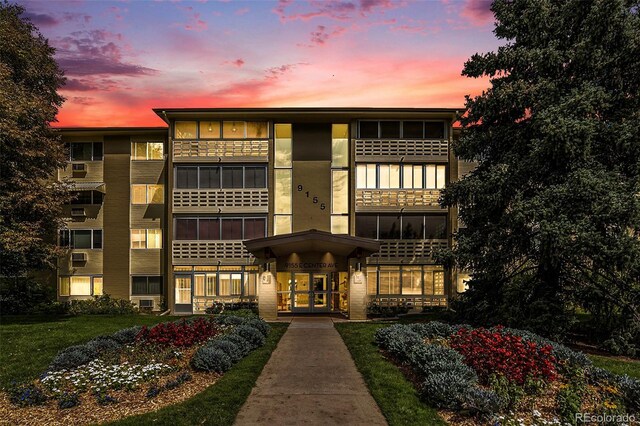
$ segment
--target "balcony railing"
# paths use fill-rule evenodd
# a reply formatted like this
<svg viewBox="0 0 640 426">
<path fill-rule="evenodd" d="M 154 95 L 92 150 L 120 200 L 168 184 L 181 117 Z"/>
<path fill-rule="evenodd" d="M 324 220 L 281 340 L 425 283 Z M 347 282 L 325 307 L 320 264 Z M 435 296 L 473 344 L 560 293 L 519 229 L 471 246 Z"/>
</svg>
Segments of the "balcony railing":
<svg viewBox="0 0 640 426">
<path fill-rule="evenodd" d="M 258 213 L 268 213 L 268 189 L 264 189 L 177 189 L 173 190 L 173 211 L 177 213 L 186 212 L 192 212 L 197 213 L 202 212 L 231 213 L 235 212 Z"/>
<path fill-rule="evenodd" d="M 221 161 L 268 161 L 269 140 L 266 139 L 262 140 L 173 140 L 173 157 L 174 161 L 191 161 L 195 160 L 216 162 Z"/>
<path fill-rule="evenodd" d="M 447 161 L 448 157 L 448 140 L 431 140 L 415 139 L 409 140 L 387 139 L 355 139 L 355 149 L 356 161 L 367 161 L 368 157 L 410 157 L 405 159 L 409 161 L 421 161 L 436 160 Z"/>
<path fill-rule="evenodd" d="M 242 240 L 214 241 L 182 240 L 178 241 L 173 241 L 172 250 L 173 265 L 186 265 L 209 264 L 224 259 L 228 261 L 236 260 L 238 264 L 245 264 L 252 263 L 254 258 L 246 249 Z"/>
<path fill-rule="evenodd" d="M 386 208 L 390 208 L 394 209 L 401 208 L 440 208 L 438 201 L 440 194 L 440 190 L 436 189 L 356 189 L 356 211 L 379 210 Z"/>
<path fill-rule="evenodd" d="M 448 240 L 444 239 L 420 240 L 380 240 L 381 246 L 378 252 L 371 255 L 372 263 L 381 262 L 397 262 L 400 258 L 405 261 L 426 262 L 433 261 L 433 255 L 436 250 L 446 249 L 448 246 Z"/>
</svg>

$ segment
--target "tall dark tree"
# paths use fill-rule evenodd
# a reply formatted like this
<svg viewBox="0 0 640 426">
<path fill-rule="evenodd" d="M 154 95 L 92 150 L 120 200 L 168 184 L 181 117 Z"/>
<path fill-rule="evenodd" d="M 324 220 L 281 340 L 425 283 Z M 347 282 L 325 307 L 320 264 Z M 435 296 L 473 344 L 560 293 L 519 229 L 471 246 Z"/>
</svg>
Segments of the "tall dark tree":
<svg viewBox="0 0 640 426">
<path fill-rule="evenodd" d="M 56 170 L 65 163 L 65 151 L 56 134 L 50 127 L 50 123 L 55 121 L 58 110 L 64 100 L 57 92 L 64 82 L 63 74 L 53 58 L 54 50 L 31 23 L 20 16 L 25 12 L 22 7 L 5 2 L 0 4 L 0 275 L 14 276 L 51 264 L 55 257 L 55 231 L 60 225 L 61 204 L 65 201 L 65 186 L 54 181 Z"/>
<path fill-rule="evenodd" d="M 467 114 L 461 118 L 462 134 L 454 149 L 459 158 L 479 163 L 477 169 L 463 179 L 447 187 L 442 199 L 446 206 L 457 206 L 466 228 L 459 230 L 454 257 L 459 266 L 474 272 L 469 292 L 463 297 L 461 307 L 469 319 L 487 323 L 505 322 L 528 327 L 547 334 L 562 334 L 573 307 L 582 306 L 609 324 L 609 330 L 637 330 L 640 323 L 640 25 L 639 1 L 611 0 L 523 1 L 497 0 L 491 5 L 496 19 L 495 35 L 505 43 L 495 52 L 474 55 L 464 66 L 463 75 L 470 77 L 490 76 L 490 88 L 477 97 L 466 97 Z"/>
</svg>

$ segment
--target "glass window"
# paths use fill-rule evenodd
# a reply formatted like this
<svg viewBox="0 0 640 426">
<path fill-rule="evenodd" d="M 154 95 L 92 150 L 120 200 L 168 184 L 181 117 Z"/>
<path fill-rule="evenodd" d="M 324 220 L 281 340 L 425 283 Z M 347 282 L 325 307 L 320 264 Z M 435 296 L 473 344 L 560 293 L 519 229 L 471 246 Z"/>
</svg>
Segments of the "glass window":
<svg viewBox="0 0 640 426">
<path fill-rule="evenodd" d="M 367 177 L 366 188 L 370 189 L 374 189 L 377 187 L 376 176 L 377 172 L 376 171 L 376 165 L 374 164 L 368 164 L 366 165 L 367 171 Z"/>
<path fill-rule="evenodd" d="M 379 280 L 380 294 L 400 294 L 400 271 L 398 267 L 392 266 L 380 266 L 379 275 Z"/>
<path fill-rule="evenodd" d="M 245 272 L 244 277 L 244 285 L 243 294 L 246 296 L 257 296 L 257 273 L 249 272 Z"/>
<path fill-rule="evenodd" d="M 133 160 L 163 160 L 163 142 L 133 142 L 132 145 L 132 154 Z"/>
<path fill-rule="evenodd" d="M 194 121 L 176 121 L 174 127 L 175 125 L 175 139 L 196 139 L 197 135 L 197 123 Z"/>
<path fill-rule="evenodd" d="M 70 277 L 60 277 L 59 280 L 59 295 L 62 296 L 69 296 L 70 292 Z"/>
<path fill-rule="evenodd" d="M 92 159 L 93 143 L 70 143 L 70 149 L 71 161 L 91 161 Z"/>
<path fill-rule="evenodd" d="M 147 147 L 146 143 L 139 142 L 135 142 L 133 143 L 132 144 L 132 154 L 133 160 L 146 160 L 147 158 Z"/>
<path fill-rule="evenodd" d="M 243 188 L 243 167 L 222 167 L 222 188 Z"/>
<path fill-rule="evenodd" d="M 73 193 L 72 194 L 73 198 L 71 199 L 70 204 L 77 205 L 88 205 L 92 204 L 92 191 L 78 191 Z"/>
<path fill-rule="evenodd" d="M 442 271 L 437 271 L 433 273 L 434 287 L 434 295 L 444 295 L 444 272 Z"/>
<path fill-rule="evenodd" d="M 274 204 L 274 212 L 277 214 L 286 214 L 292 212 L 292 202 L 291 198 L 292 186 L 291 170 L 274 170 L 275 181 L 274 194 L 275 195 Z"/>
<path fill-rule="evenodd" d="M 194 295 L 197 296 L 205 296 L 205 282 L 206 278 L 205 274 L 194 274 Z"/>
<path fill-rule="evenodd" d="M 349 198 L 348 175 L 348 170 L 332 170 L 332 213 L 337 214 L 344 214 L 349 212 Z"/>
<path fill-rule="evenodd" d="M 384 216 L 380 215 L 379 218 L 379 239 L 400 239 L 400 216 Z"/>
<path fill-rule="evenodd" d="M 222 226 L 221 239 L 224 240 L 242 240 L 242 219 L 221 219 Z"/>
<path fill-rule="evenodd" d="M 147 200 L 149 204 L 160 204 L 164 203 L 164 186 L 160 184 L 161 185 L 147 185 Z"/>
<path fill-rule="evenodd" d="M 378 132 L 378 121 L 362 121 L 358 123 L 360 128 L 359 131 L 359 138 L 370 138 L 377 139 L 379 135 Z"/>
<path fill-rule="evenodd" d="M 93 143 L 93 160 L 96 161 L 101 161 L 103 158 L 103 143 L 101 142 L 95 142 L 97 143 Z"/>
<path fill-rule="evenodd" d="M 175 240 L 197 240 L 197 219 L 190 219 L 178 218 L 175 222 L 176 226 L 175 231 Z"/>
<path fill-rule="evenodd" d="M 240 273 L 234 273 L 236 274 L 231 274 L 231 293 L 232 295 L 236 295 L 238 296 L 242 294 L 242 274 Z"/>
<path fill-rule="evenodd" d="M 198 188 L 198 167 L 191 167 L 177 166 L 176 169 L 176 188 L 181 189 L 189 189 Z"/>
<path fill-rule="evenodd" d="M 418 295 L 422 294 L 422 270 L 420 266 L 416 267 L 407 266 L 403 266 L 402 271 L 402 295 Z"/>
<path fill-rule="evenodd" d="M 380 121 L 380 139 L 395 139 L 400 138 L 400 121 Z"/>
<path fill-rule="evenodd" d="M 292 128 L 291 124 L 275 124 L 275 152 L 274 167 L 291 167 L 292 163 Z"/>
<path fill-rule="evenodd" d="M 266 230 L 266 218 L 249 218 L 244 220 L 244 239 L 249 239 L 262 238 L 266 236 L 265 232 Z"/>
<path fill-rule="evenodd" d="M 377 268 L 375 267 L 367 267 L 366 269 L 367 285 L 367 294 L 373 295 L 377 294 Z"/>
<path fill-rule="evenodd" d="M 403 188 L 410 189 L 414 188 L 419 189 L 423 187 L 422 181 L 423 173 L 423 165 L 403 165 Z"/>
<path fill-rule="evenodd" d="M 217 274 L 211 273 L 213 274 L 206 274 L 206 284 L 205 291 L 206 291 L 205 295 L 208 296 L 215 296 L 216 294 L 216 290 Z"/>
<path fill-rule="evenodd" d="M 192 280 L 191 276 L 185 276 L 175 275 L 175 304 L 192 304 L 191 289 Z"/>
<path fill-rule="evenodd" d="M 59 241 L 59 246 L 62 247 L 69 247 L 71 246 L 71 242 L 70 231 L 68 230 L 60 230 Z"/>
<path fill-rule="evenodd" d="M 247 166 L 244 171 L 245 173 L 245 188 L 266 188 L 266 168 L 262 166 L 252 167 Z"/>
<path fill-rule="evenodd" d="M 202 166 L 199 169 L 199 188 L 205 189 L 214 188 L 220 188 L 220 167 Z"/>
<path fill-rule="evenodd" d="M 402 124 L 403 135 L 403 139 L 423 139 L 424 132 L 423 131 L 423 121 L 404 121 Z"/>
<path fill-rule="evenodd" d="M 247 122 L 246 124 L 247 128 L 246 129 L 247 133 L 246 138 L 268 138 L 268 122 Z"/>
<path fill-rule="evenodd" d="M 345 216 L 331 215 L 331 233 L 336 234 L 349 234 L 348 224 L 349 224 L 348 220 L 348 216 L 344 215 Z"/>
<path fill-rule="evenodd" d="M 132 295 L 144 295 L 149 294 L 148 289 L 147 281 L 147 277 L 143 276 L 132 276 Z"/>
<path fill-rule="evenodd" d="M 445 139 L 445 126 L 444 122 L 425 122 L 425 139 Z"/>
<path fill-rule="evenodd" d="M 377 232 L 377 215 L 365 215 L 357 214 L 356 217 L 356 236 L 361 237 L 374 239 L 378 239 Z"/>
<path fill-rule="evenodd" d="M 92 249 L 92 230 L 72 230 L 72 247 L 76 249 Z"/>
<path fill-rule="evenodd" d="M 217 219 L 200 218 L 198 221 L 199 229 L 198 240 L 220 240 L 220 220 L 216 218 Z"/>
<path fill-rule="evenodd" d="M 96 296 L 103 295 L 103 277 L 99 276 L 94 276 L 93 279 L 93 295 Z"/>
<path fill-rule="evenodd" d="M 162 229 L 147 229 L 147 248 L 152 249 L 158 249 L 162 248 Z"/>
<path fill-rule="evenodd" d="M 101 249 L 102 247 L 102 241 L 103 231 L 101 230 L 93 230 L 93 248 L 96 249 Z"/>
<path fill-rule="evenodd" d="M 142 249 L 146 248 L 146 230 L 142 229 L 131 229 L 131 249 Z"/>
<path fill-rule="evenodd" d="M 131 199 L 132 204 L 147 204 L 146 195 L 146 185 L 134 184 L 131 187 Z"/>
<path fill-rule="evenodd" d="M 446 216 L 442 215 L 429 215 L 425 217 L 425 239 L 443 239 L 447 238 L 446 233 L 447 230 L 446 221 L 447 223 Z"/>
<path fill-rule="evenodd" d="M 91 296 L 91 276 L 70 276 L 70 296 Z"/>
<path fill-rule="evenodd" d="M 221 296 L 230 296 L 231 294 L 231 275 L 233 274 L 225 273 L 220 273 L 219 276 L 219 291 L 218 295 Z"/>
<path fill-rule="evenodd" d="M 332 162 L 331 167 L 348 167 L 348 124 L 332 124 Z"/>
<path fill-rule="evenodd" d="M 360 189 L 362 188 L 366 188 L 367 180 L 367 169 L 366 165 L 362 164 L 358 164 L 356 167 L 356 188 Z"/>
<path fill-rule="evenodd" d="M 379 165 L 379 188 L 386 189 L 390 188 L 390 165 Z"/>
<path fill-rule="evenodd" d="M 437 188 L 436 183 L 436 165 L 426 165 L 426 188 L 429 189 L 435 189 Z"/>
<path fill-rule="evenodd" d="M 292 232 L 292 217 L 289 215 L 274 215 L 274 235 L 278 235 L 287 234 Z"/>
<path fill-rule="evenodd" d="M 402 216 L 402 224 L 403 228 L 402 237 L 404 239 L 423 239 L 424 231 L 424 223 L 423 225 L 424 216 L 420 215 L 421 216 Z"/>
<path fill-rule="evenodd" d="M 148 282 L 148 290 L 149 294 L 162 294 L 163 290 L 162 286 L 163 278 L 162 276 L 149 276 L 148 278 L 147 276 Z"/>
<path fill-rule="evenodd" d="M 245 131 L 246 123 L 241 121 L 223 121 L 223 139 L 245 139 Z"/>
<path fill-rule="evenodd" d="M 436 179 L 436 187 L 439 189 L 445 188 L 446 180 L 446 166 L 444 165 L 439 165 L 437 166 Z"/>
<path fill-rule="evenodd" d="M 199 121 L 199 139 L 219 139 L 221 135 L 220 134 L 220 121 Z"/>
</svg>

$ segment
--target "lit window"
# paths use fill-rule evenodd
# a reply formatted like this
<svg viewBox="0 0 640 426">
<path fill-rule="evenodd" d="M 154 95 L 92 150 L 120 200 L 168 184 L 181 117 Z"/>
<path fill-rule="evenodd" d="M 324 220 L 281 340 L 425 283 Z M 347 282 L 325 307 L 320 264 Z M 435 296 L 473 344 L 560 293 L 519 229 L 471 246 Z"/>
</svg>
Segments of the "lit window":
<svg viewBox="0 0 640 426">
<path fill-rule="evenodd" d="M 247 131 L 246 138 L 268 138 L 268 122 L 246 122 L 246 133 Z"/>
<path fill-rule="evenodd" d="M 133 184 L 131 190 L 132 204 L 146 204 L 147 200 L 146 199 L 146 185 L 141 185 Z"/>
<path fill-rule="evenodd" d="M 426 166 L 426 189 L 441 189 L 445 187 L 446 183 L 446 165 L 436 165 L 430 164 Z"/>
<path fill-rule="evenodd" d="M 155 249 L 162 248 L 162 229 L 131 229 L 131 249 Z"/>
<path fill-rule="evenodd" d="M 142 249 L 146 248 L 146 231 L 143 229 L 131 229 L 131 249 Z"/>
<path fill-rule="evenodd" d="M 245 138 L 246 130 L 246 123 L 238 121 L 223 121 L 223 139 L 241 139 Z"/>
<path fill-rule="evenodd" d="M 396 189 L 400 187 L 400 165 L 379 165 L 379 188 L 384 189 Z"/>
<path fill-rule="evenodd" d="M 348 225 L 348 216 L 344 215 L 345 216 L 337 215 L 331 215 L 331 233 L 336 234 L 349 234 Z"/>
<path fill-rule="evenodd" d="M 348 170 L 332 170 L 332 214 L 344 214 L 349 212 L 349 199 L 348 195 L 349 191 L 348 182 Z"/>
<path fill-rule="evenodd" d="M 162 248 L 162 229 L 147 229 L 147 248 L 152 249 L 158 249 Z"/>
<path fill-rule="evenodd" d="M 93 295 L 95 296 L 99 295 L 103 295 L 103 277 L 99 277 L 95 276 L 97 277 L 93 277 Z"/>
<path fill-rule="evenodd" d="M 219 121 L 199 121 L 199 139 L 219 139 L 221 135 L 220 133 L 221 129 Z"/>
<path fill-rule="evenodd" d="M 422 269 L 419 265 L 418 267 L 403 266 L 402 271 L 402 295 L 418 295 L 422 294 Z"/>
<path fill-rule="evenodd" d="M 175 121 L 175 139 L 196 139 L 197 135 L 197 123 L 194 121 Z"/>
<path fill-rule="evenodd" d="M 274 235 L 278 235 L 287 234 L 292 232 L 292 219 L 290 215 L 274 215 Z"/>
<path fill-rule="evenodd" d="M 133 142 L 132 145 L 132 154 L 133 160 L 163 160 L 163 142 Z"/>
<path fill-rule="evenodd" d="M 274 195 L 274 212 L 277 214 L 288 214 L 292 213 L 292 202 L 291 198 L 292 186 L 292 175 L 291 170 L 275 170 L 274 173 L 275 180 Z"/>
<path fill-rule="evenodd" d="M 59 295 L 62 296 L 69 296 L 70 294 L 70 278 L 68 277 L 60 277 L 59 280 Z"/>
<path fill-rule="evenodd" d="M 292 124 L 275 124 L 275 156 L 274 167 L 278 168 L 281 167 L 292 167 Z"/>
<path fill-rule="evenodd" d="M 91 276 L 70 276 L 70 296 L 91 296 Z"/>
<path fill-rule="evenodd" d="M 402 187 L 406 189 L 419 189 L 423 187 L 423 169 L 422 165 L 403 165 L 403 183 Z"/>
<path fill-rule="evenodd" d="M 140 184 L 133 184 L 131 190 L 132 204 L 162 204 L 164 201 L 164 184 L 156 185 L 152 184 L 148 185 Z"/>
<path fill-rule="evenodd" d="M 348 124 L 332 124 L 332 162 L 331 167 L 348 167 Z"/>
</svg>

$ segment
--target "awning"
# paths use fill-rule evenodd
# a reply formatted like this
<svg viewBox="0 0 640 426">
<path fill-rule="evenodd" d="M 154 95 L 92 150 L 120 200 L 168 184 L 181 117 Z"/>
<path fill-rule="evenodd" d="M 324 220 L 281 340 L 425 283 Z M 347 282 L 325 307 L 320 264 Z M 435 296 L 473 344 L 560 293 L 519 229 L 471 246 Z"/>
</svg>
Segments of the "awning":
<svg viewBox="0 0 640 426">
<path fill-rule="evenodd" d="M 329 252 L 338 256 L 349 256 L 366 257 L 380 250 L 380 242 L 371 239 L 327 232 L 312 229 L 311 230 L 244 241 L 244 245 L 251 254 L 260 259 L 264 259 L 271 254 L 276 257 L 284 256 L 295 253 L 317 252 L 322 253 Z"/>
<path fill-rule="evenodd" d="M 76 182 L 71 182 L 71 189 L 78 191 L 89 191 L 93 190 L 105 193 L 105 184 L 102 182 L 80 182 L 74 181 Z"/>
</svg>

